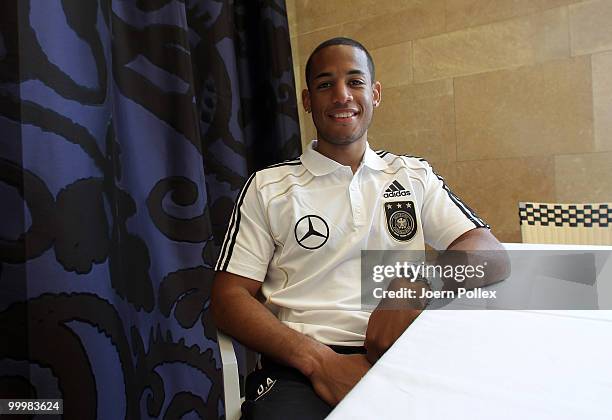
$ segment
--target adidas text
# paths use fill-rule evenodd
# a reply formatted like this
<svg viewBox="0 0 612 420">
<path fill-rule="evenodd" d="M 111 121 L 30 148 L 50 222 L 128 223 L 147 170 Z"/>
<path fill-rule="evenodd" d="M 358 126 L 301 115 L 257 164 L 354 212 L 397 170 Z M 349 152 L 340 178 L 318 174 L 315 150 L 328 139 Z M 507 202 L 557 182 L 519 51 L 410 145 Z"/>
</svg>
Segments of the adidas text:
<svg viewBox="0 0 612 420">
<path fill-rule="evenodd" d="M 410 191 L 402 190 L 404 191 L 399 191 L 388 193 L 384 193 L 383 196 L 385 198 L 396 197 L 412 195 Z"/>
</svg>

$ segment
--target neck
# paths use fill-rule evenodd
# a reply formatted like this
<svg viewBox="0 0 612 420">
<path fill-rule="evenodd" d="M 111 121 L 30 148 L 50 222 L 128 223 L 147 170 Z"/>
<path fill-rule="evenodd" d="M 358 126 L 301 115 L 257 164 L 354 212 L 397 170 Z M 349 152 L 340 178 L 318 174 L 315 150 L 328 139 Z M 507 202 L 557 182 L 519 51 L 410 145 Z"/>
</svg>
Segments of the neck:
<svg viewBox="0 0 612 420">
<path fill-rule="evenodd" d="M 323 155 L 345 166 L 350 166 L 354 174 L 356 172 L 363 158 L 366 148 L 366 137 L 364 137 L 347 145 L 338 145 L 330 143 L 324 140 L 318 140 L 316 150 Z"/>
</svg>

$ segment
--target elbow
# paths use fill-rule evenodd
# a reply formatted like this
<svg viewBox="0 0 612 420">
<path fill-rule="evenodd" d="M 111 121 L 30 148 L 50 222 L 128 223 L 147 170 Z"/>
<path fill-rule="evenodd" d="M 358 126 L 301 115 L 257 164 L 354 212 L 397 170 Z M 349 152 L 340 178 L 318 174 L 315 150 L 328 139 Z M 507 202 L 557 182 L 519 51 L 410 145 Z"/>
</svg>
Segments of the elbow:
<svg viewBox="0 0 612 420">
<path fill-rule="evenodd" d="M 511 271 L 511 263 L 509 254 L 507 250 L 502 246 L 504 245 L 498 244 L 500 245 L 497 251 L 495 251 L 496 255 L 496 264 L 499 281 L 504 280 L 510 277 Z"/>
<path fill-rule="evenodd" d="M 235 327 L 240 321 L 240 313 L 243 309 L 244 305 L 249 303 L 261 286 L 260 282 L 241 277 L 227 272 L 216 272 L 211 289 L 211 295 L 209 308 L 214 322 L 218 329 L 227 332 Z"/>
<path fill-rule="evenodd" d="M 502 261 L 501 262 L 501 280 L 504 280 L 510 277 L 511 273 L 511 265 L 510 258 L 508 252 L 504 250 L 501 257 Z"/>
<path fill-rule="evenodd" d="M 493 251 L 495 255 L 493 259 L 489 264 L 489 268 L 488 269 L 489 273 L 486 284 L 493 284 L 505 280 L 510 277 L 511 271 L 511 264 L 508 252 L 504 249 L 501 250 Z"/>
</svg>

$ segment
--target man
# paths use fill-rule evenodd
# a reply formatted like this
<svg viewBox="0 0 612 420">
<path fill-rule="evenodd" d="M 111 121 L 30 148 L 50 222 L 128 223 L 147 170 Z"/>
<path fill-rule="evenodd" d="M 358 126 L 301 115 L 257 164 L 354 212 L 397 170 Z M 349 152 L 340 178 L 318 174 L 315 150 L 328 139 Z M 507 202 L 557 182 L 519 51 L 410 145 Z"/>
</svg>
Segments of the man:
<svg viewBox="0 0 612 420">
<path fill-rule="evenodd" d="M 312 116 L 318 135 L 299 159 L 274 165 L 252 175 L 239 195 L 216 268 L 217 272 L 212 294 L 212 309 L 218 327 L 263 356 L 263 368 L 247 378 L 247 400 L 243 406 L 243 414 L 248 418 L 324 418 L 421 312 L 419 306 L 398 310 L 364 310 L 360 305 L 360 250 L 423 250 L 426 242 L 438 249 L 473 250 L 503 249 L 482 220 L 452 194 L 427 163 L 421 160 L 372 151 L 367 144 L 367 132 L 374 110 L 381 103 L 381 84 L 375 80 L 374 63 L 366 49 L 356 41 L 345 38 L 335 38 L 318 45 L 305 65 L 307 86 L 302 95 L 304 107 Z M 429 287 L 426 283 L 417 281 L 410 285 L 416 290 Z"/>
</svg>

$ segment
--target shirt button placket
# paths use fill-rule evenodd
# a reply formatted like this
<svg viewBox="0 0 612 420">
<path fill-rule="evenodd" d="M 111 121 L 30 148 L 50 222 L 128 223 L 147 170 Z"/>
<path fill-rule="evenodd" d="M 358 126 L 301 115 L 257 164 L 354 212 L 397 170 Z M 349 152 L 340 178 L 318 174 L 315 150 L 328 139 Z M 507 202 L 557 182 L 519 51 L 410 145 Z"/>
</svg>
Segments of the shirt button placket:
<svg viewBox="0 0 612 420">
<path fill-rule="evenodd" d="M 356 226 L 364 225 L 363 214 L 363 198 L 361 192 L 358 187 L 358 181 L 356 177 L 354 177 L 350 184 L 349 190 L 349 194 L 351 199 L 351 205 L 353 217 L 353 221 Z"/>
</svg>

